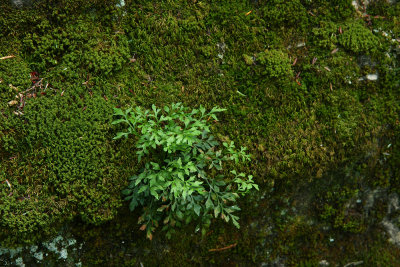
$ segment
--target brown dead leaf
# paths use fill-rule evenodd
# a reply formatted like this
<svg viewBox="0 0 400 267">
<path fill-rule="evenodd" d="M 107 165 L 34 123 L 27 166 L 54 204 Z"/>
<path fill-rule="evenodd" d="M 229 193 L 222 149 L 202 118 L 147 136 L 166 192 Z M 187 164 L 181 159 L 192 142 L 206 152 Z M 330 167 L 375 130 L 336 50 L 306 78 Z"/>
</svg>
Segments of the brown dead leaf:
<svg viewBox="0 0 400 267">
<path fill-rule="evenodd" d="M 13 106 L 19 103 L 17 102 L 19 101 L 13 100 L 9 101 L 8 104 L 9 106 Z"/>
<path fill-rule="evenodd" d="M 151 241 L 153 237 L 151 233 L 150 232 L 147 236 L 149 239 Z"/>
<path fill-rule="evenodd" d="M 317 57 L 315 57 L 312 59 L 312 63 L 310 64 L 314 65 L 316 63 L 317 59 Z"/>
<path fill-rule="evenodd" d="M 17 92 L 18 92 L 18 88 L 14 86 L 11 84 L 9 84 L 9 87 L 13 89 Z"/>
<path fill-rule="evenodd" d="M 331 54 L 337 53 L 336 52 L 340 49 L 336 48 L 335 49 L 331 51 Z"/>
</svg>

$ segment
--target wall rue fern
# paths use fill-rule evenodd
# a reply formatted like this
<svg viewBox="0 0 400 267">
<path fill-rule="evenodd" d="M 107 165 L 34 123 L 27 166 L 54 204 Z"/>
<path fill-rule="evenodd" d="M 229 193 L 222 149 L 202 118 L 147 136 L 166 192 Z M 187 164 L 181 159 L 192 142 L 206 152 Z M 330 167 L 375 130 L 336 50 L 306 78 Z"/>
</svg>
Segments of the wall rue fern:
<svg viewBox="0 0 400 267">
<path fill-rule="evenodd" d="M 233 142 L 228 143 L 224 142 L 221 148 L 219 142 L 215 140 L 210 130 L 209 121 L 218 121 L 216 113 L 226 110 L 215 107 L 209 112 L 203 107 L 189 111 L 180 102 L 160 109 L 153 105 L 151 110 L 144 110 L 138 106 L 134 111 L 131 107 L 125 111 L 116 107 L 114 115 L 121 117 L 112 124 L 126 123 L 129 127 L 126 131 L 118 133 L 114 139 L 133 134 L 137 137 L 136 148 L 139 161 L 145 157 L 144 167 L 140 173 L 131 177 L 129 187 L 122 191 L 130 203 L 129 207 L 133 211 L 138 205 L 143 206 L 143 213 L 139 218 L 138 224 L 142 224 L 141 230 L 146 230 L 148 239 L 152 239 L 152 233 L 162 221 L 163 229 L 167 231 L 167 237 L 174 233 L 174 228 L 198 219 L 197 232 L 201 227 L 203 235 L 211 223 L 212 217 L 219 217 L 227 222 L 231 221 L 239 229 L 238 217 L 234 213 L 240 209 L 235 203 L 241 193 L 243 195 L 253 188 L 258 189 L 258 185 L 254 183 L 251 175 L 247 176 L 234 170 L 230 171 L 231 178 L 223 176 L 224 162 L 231 161 L 236 163 L 250 161 L 250 155 L 246 153 L 246 148 L 242 147 L 237 151 Z"/>
</svg>

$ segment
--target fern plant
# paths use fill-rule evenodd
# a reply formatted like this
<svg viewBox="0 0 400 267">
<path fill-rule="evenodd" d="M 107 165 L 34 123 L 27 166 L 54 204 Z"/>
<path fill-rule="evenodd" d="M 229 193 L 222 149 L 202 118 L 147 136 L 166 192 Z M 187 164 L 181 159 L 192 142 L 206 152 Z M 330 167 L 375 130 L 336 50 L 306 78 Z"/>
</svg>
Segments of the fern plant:
<svg viewBox="0 0 400 267">
<path fill-rule="evenodd" d="M 231 161 L 238 163 L 242 161 L 250 161 L 250 155 L 246 153 L 246 148 L 242 147 L 238 151 L 233 142 L 221 144 L 211 135 L 209 121 L 218 121 L 216 113 L 226 110 L 216 107 L 207 113 L 204 107 L 190 111 L 179 102 L 160 109 L 153 105 L 151 110 L 145 110 L 140 107 L 130 108 L 124 111 L 115 107 L 115 116 L 119 117 L 112 124 L 125 123 L 128 127 L 125 131 L 117 133 L 114 139 L 134 135 L 137 139 L 136 146 L 139 162 L 145 157 L 144 166 L 140 173 L 131 177 L 129 186 L 123 192 L 126 200 L 130 201 L 129 207 L 132 211 L 139 206 L 143 206 L 143 213 L 139 218 L 138 223 L 142 225 L 140 229 L 146 231 L 148 239 L 152 239 L 152 232 L 162 223 L 168 239 L 175 232 L 174 228 L 189 223 L 193 220 L 197 220 L 196 232 L 202 229 L 203 234 L 210 225 L 212 217 L 219 217 L 227 222 L 231 222 L 239 229 L 238 217 L 234 213 L 241 209 L 235 204 L 240 194 L 243 195 L 253 188 L 258 189 L 258 185 L 254 183 L 251 175 L 247 176 L 243 173 L 238 173 L 234 170 L 230 171 L 230 177 L 226 177 L 221 174 L 224 167 L 224 162 Z"/>
</svg>

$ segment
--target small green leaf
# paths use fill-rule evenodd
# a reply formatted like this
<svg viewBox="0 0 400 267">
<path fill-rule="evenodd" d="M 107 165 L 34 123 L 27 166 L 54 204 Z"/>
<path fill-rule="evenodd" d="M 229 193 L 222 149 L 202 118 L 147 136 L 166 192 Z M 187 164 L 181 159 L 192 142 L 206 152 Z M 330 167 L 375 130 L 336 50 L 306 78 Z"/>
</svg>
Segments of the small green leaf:
<svg viewBox="0 0 400 267">
<path fill-rule="evenodd" d="M 153 195 L 158 201 L 159 197 L 159 196 L 156 190 L 156 188 L 151 188 L 150 191 L 151 195 Z"/>
<path fill-rule="evenodd" d="M 132 190 L 130 189 L 124 189 L 122 192 L 123 195 L 128 195 L 132 193 Z"/>
<path fill-rule="evenodd" d="M 132 200 L 129 205 L 130 212 L 131 211 L 133 211 L 136 207 L 138 203 L 137 202 L 137 201 L 132 199 Z"/>
<path fill-rule="evenodd" d="M 152 164 L 153 170 L 160 170 L 160 167 L 158 163 L 150 162 L 151 166 Z"/>
<path fill-rule="evenodd" d="M 186 217 L 185 223 L 188 224 L 192 221 L 192 217 L 191 216 L 187 216 L 189 217 Z"/>
<path fill-rule="evenodd" d="M 210 113 L 221 112 L 228 110 L 223 108 L 214 107 L 210 112 Z"/>
<path fill-rule="evenodd" d="M 231 215 L 232 222 L 235 226 L 236 228 L 240 229 L 240 226 L 236 219 L 237 217 L 233 215 Z"/>
<path fill-rule="evenodd" d="M 206 111 L 206 109 L 202 106 L 201 105 L 199 109 L 202 115 L 203 117 Z"/>
<path fill-rule="evenodd" d="M 187 190 L 183 190 L 182 196 L 183 200 L 185 200 L 187 196 L 188 192 Z"/>
<path fill-rule="evenodd" d="M 214 206 L 212 201 L 209 197 L 206 202 L 206 209 L 209 209 L 213 207 Z"/>
<path fill-rule="evenodd" d="M 118 132 L 116 136 L 113 138 L 114 140 L 119 139 L 123 136 L 127 137 L 128 133 L 120 132 Z"/>
<path fill-rule="evenodd" d="M 223 215 L 225 216 L 223 217 L 226 222 L 229 222 L 230 218 L 231 217 L 227 216 Z"/>
<path fill-rule="evenodd" d="M 165 208 L 166 210 L 167 205 L 165 205 L 161 206 L 161 207 L 156 210 L 160 212 L 164 211 Z"/>
<path fill-rule="evenodd" d="M 182 220 L 184 216 L 182 212 L 178 209 L 177 208 L 176 214 L 179 219 Z"/>
<path fill-rule="evenodd" d="M 168 141 L 166 142 L 170 144 L 174 142 L 175 138 L 174 136 L 170 136 L 166 141 Z"/>
<path fill-rule="evenodd" d="M 117 124 L 124 122 L 126 122 L 126 120 L 125 119 L 119 119 L 114 121 L 110 124 L 114 124 L 112 125 Z"/>
<path fill-rule="evenodd" d="M 163 222 L 165 224 L 167 224 L 169 221 L 170 217 L 169 216 L 165 218 Z"/>
<path fill-rule="evenodd" d="M 148 188 L 148 186 L 146 185 L 142 186 L 141 186 L 138 192 L 138 194 L 139 194 L 147 190 Z"/>
<path fill-rule="evenodd" d="M 200 214 L 201 206 L 197 204 L 194 204 L 194 210 L 198 217 L 199 215 L 200 217 Z"/>
<path fill-rule="evenodd" d="M 114 115 L 120 115 L 124 116 L 125 115 L 123 111 L 119 108 L 114 108 Z"/>
<path fill-rule="evenodd" d="M 214 210 L 214 214 L 216 219 L 217 218 L 219 213 L 221 212 L 221 210 L 220 206 L 217 206 Z"/>
<path fill-rule="evenodd" d="M 204 228 L 202 228 L 201 232 L 203 237 L 204 236 L 205 236 L 207 232 L 208 231 Z"/>
<path fill-rule="evenodd" d="M 167 239 L 171 239 L 171 235 L 172 236 L 170 231 L 169 230 L 166 234 Z"/>
<path fill-rule="evenodd" d="M 132 110 L 132 107 L 128 108 L 125 112 L 125 114 L 129 114 Z"/>
</svg>

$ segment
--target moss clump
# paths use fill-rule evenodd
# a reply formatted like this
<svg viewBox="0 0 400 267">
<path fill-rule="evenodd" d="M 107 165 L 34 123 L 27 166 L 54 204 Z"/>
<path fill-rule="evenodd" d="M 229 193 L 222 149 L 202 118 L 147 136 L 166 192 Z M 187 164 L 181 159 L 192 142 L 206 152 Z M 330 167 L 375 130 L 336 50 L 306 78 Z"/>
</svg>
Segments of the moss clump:
<svg viewBox="0 0 400 267">
<path fill-rule="evenodd" d="M 39 189 L 37 192 L 33 192 L 32 188 L 21 188 L 19 184 L 14 181 L 9 175 L 1 175 L 2 180 L 8 178 L 10 182 L 10 187 L 6 184 L 1 184 L 1 198 L 0 213 L 2 217 L 0 236 L 2 240 L 2 245 L 15 245 L 15 243 L 30 243 L 35 241 L 39 238 L 46 234 L 53 234 L 56 232 L 56 228 L 50 228 L 49 225 L 53 225 L 61 219 L 57 216 L 56 216 L 63 203 L 56 203 L 46 196 L 40 195 Z"/>
<path fill-rule="evenodd" d="M 305 30 L 308 24 L 308 18 L 307 11 L 303 5 L 301 4 L 300 0 L 287 1 L 283 0 L 273 0 L 268 2 L 265 7 L 262 8 L 263 16 L 267 22 L 269 26 L 274 28 L 287 27 L 294 27 L 300 30 Z"/>
<path fill-rule="evenodd" d="M 352 0 L 334 0 L 330 1 L 318 0 L 302 0 L 302 2 L 308 10 L 312 12 L 310 20 L 314 21 L 323 20 L 328 20 L 337 23 L 343 21 L 347 19 L 353 19 L 356 12 L 352 4 Z"/>
<path fill-rule="evenodd" d="M 257 62 L 261 65 L 263 69 L 261 72 L 261 74 L 271 78 L 281 78 L 285 79 L 292 76 L 293 72 L 292 73 L 291 63 L 287 54 L 280 50 L 273 49 L 271 50 L 267 50 L 264 52 L 258 53 L 256 58 Z"/>
<path fill-rule="evenodd" d="M 27 124 L 25 129 L 27 133 L 25 141 L 31 150 L 30 154 L 36 158 L 32 163 L 31 169 L 40 168 L 42 174 L 37 177 L 57 199 L 67 201 L 74 213 L 79 214 L 84 221 L 96 224 L 112 219 L 121 203 L 118 195 L 120 174 L 116 170 L 115 163 L 113 159 L 117 153 L 113 148 L 109 133 L 111 113 L 111 106 L 101 97 L 96 97 L 85 99 L 77 99 L 73 96 L 58 96 L 51 97 L 42 97 L 32 100 L 26 107 L 25 111 Z M 62 111 L 69 108 L 68 114 Z M 43 163 L 43 167 L 38 166 Z"/>
<path fill-rule="evenodd" d="M 313 35 L 312 42 L 322 48 L 327 48 L 331 51 L 340 46 L 354 53 L 361 54 L 376 55 L 380 50 L 381 52 L 383 46 L 379 38 L 373 34 L 371 30 L 367 28 L 364 22 L 360 20 L 352 20 L 340 25 L 330 21 L 323 21 L 319 22 L 319 26 L 312 29 Z"/>
<path fill-rule="evenodd" d="M 339 29 L 340 26 L 335 23 L 331 21 L 321 21 L 318 23 L 318 27 L 314 27 L 311 31 L 312 32 L 311 39 L 312 44 L 321 48 L 332 50 L 336 48 L 338 42 L 337 37 Z"/>
<path fill-rule="evenodd" d="M 371 30 L 365 27 L 363 22 L 356 21 L 354 22 L 348 23 L 343 26 L 343 34 L 338 35 L 338 43 L 346 49 L 355 53 L 375 54 L 380 50 L 381 44 L 379 40 L 371 31 Z"/>
<path fill-rule="evenodd" d="M 74 95 L 74 90 L 72 86 L 61 97 L 60 92 L 54 94 L 48 93 L 29 100 L 24 109 L 24 116 L 19 119 L 22 126 L 18 129 L 25 133 L 17 139 L 17 145 L 25 148 L 12 155 L 16 158 L 6 163 L 2 166 L 6 171 L 2 175 L 2 181 L 8 179 L 11 185 L 7 191 L 7 184 L 2 184 L 1 212 L 2 218 L 0 237 L 11 236 L 10 242 L 33 242 L 37 237 L 36 233 L 47 233 L 55 223 L 79 217 L 85 222 L 93 224 L 99 224 L 112 219 L 121 205 L 120 191 L 126 177 L 123 169 L 118 169 L 119 162 L 114 159 L 119 154 L 114 148 L 112 140 L 112 133 L 108 133 L 111 126 L 112 106 L 103 97 L 97 96 L 82 98 Z M 6 197 L 9 192 L 12 196 Z"/>
<path fill-rule="evenodd" d="M 66 74 L 76 71 L 78 69 L 97 75 L 108 75 L 121 69 L 124 63 L 128 62 L 129 54 L 128 43 L 126 37 L 119 33 L 104 33 L 99 25 L 93 27 L 93 22 L 87 20 L 79 20 L 74 23 L 68 23 L 65 28 L 52 28 L 47 20 L 43 20 L 38 27 L 42 30 L 28 35 L 23 40 L 25 52 L 27 55 L 31 64 L 36 70 L 41 71 L 58 66 L 63 69 Z M 70 78 L 77 78 L 76 76 Z"/>
</svg>

